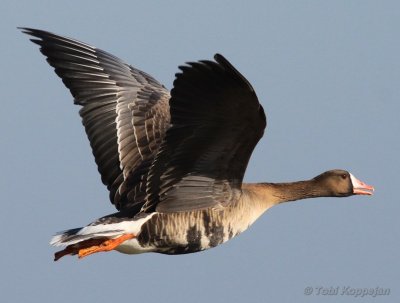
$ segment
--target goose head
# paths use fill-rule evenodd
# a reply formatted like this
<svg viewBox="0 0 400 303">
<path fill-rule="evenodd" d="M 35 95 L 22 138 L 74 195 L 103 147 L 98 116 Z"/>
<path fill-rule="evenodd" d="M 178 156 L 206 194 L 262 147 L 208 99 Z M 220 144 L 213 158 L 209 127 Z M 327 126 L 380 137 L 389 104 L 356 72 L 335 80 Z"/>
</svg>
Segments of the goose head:
<svg viewBox="0 0 400 303">
<path fill-rule="evenodd" d="M 329 196 L 340 197 L 345 197 L 353 195 L 373 195 L 374 187 L 365 183 L 361 181 L 355 177 L 349 172 L 344 170 L 338 169 L 327 171 L 315 177 L 313 180 L 319 186 L 329 192 Z"/>
</svg>

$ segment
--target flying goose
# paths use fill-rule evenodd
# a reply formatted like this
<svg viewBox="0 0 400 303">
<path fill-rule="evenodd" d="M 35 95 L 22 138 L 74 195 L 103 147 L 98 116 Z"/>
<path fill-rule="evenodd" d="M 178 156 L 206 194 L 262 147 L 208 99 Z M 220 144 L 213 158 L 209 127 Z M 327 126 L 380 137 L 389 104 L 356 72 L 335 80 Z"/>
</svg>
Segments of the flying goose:
<svg viewBox="0 0 400 303">
<path fill-rule="evenodd" d="M 21 27 L 22 32 L 33 36 L 32 41 L 40 46 L 40 50 L 74 97 L 74 102 L 81 106 L 80 113 L 103 182 L 110 192 L 110 199 L 119 212 L 98 219 L 84 227 L 72 229 L 59 233 L 52 238 L 50 245 L 66 247 L 55 254 L 55 261 L 66 255 L 77 255 L 81 258 L 97 252 L 116 250 L 128 254 L 151 252 L 167 254 L 180 254 L 198 252 L 223 243 L 244 231 L 269 208 L 283 202 L 319 197 L 345 197 L 353 195 L 371 195 L 374 188 L 362 182 L 345 170 L 329 170 L 309 180 L 289 183 L 242 183 L 245 170 L 254 147 L 263 135 L 266 124 L 266 116 L 250 83 L 220 53 L 214 56 L 215 61 L 191 62 L 179 67 L 171 92 L 151 76 L 125 63 L 117 57 L 90 45 L 45 31 Z"/>
</svg>

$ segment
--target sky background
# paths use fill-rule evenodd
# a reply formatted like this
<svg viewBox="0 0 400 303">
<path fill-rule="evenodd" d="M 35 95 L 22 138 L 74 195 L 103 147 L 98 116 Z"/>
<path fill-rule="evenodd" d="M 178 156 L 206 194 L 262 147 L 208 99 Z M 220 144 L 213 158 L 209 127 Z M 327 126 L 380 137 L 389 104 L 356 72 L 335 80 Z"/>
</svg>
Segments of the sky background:
<svg viewBox="0 0 400 303">
<path fill-rule="evenodd" d="M 1 227 L 0 290 L 2 302 L 274 302 L 397 302 L 400 298 L 399 224 L 400 84 L 400 1 L 343 1 L 78 1 L 4 1 L 0 2 L 1 64 L 0 158 L 2 205 L 0 216 Z M 70 256 L 53 263 L 54 249 L 47 244 L 56 231 L 82 226 L 101 216 L 114 212 L 105 187 L 101 183 L 78 112 L 70 94 L 29 38 L 16 30 L 17 25 L 47 30 L 80 40 L 106 50 L 152 75 L 170 89 L 178 66 L 189 60 L 211 59 L 216 51 L 225 55 L 251 82 L 267 114 L 269 127 L 251 158 L 245 178 L 246 182 L 278 182 L 311 178 L 328 169 L 345 168 L 360 179 L 375 186 L 376 192 L 373 197 L 324 198 L 284 204 L 269 210 L 246 232 L 226 244 L 201 253 L 179 256 L 148 254 L 130 256 L 115 252 L 94 255 L 82 260 Z M 317 287 L 349 287 L 354 288 L 391 288 L 388 296 L 356 298 L 349 295 L 325 296 L 317 294 Z M 303 290 L 310 285 L 314 292 L 307 296 Z"/>
</svg>

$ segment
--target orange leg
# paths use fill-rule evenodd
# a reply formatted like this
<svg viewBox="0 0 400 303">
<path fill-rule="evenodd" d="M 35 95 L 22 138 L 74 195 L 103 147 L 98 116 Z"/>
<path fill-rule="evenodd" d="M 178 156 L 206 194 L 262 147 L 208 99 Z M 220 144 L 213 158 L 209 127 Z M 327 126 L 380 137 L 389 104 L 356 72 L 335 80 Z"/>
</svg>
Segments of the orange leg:
<svg viewBox="0 0 400 303">
<path fill-rule="evenodd" d="M 76 254 L 76 248 L 74 248 L 74 245 L 69 245 L 63 250 L 56 252 L 54 256 L 54 261 L 56 261 L 63 257 L 63 256 L 72 254 L 70 255 Z"/>
<path fill-rule="evenodd" d="M 125 241 L 133 238 L 136 236 L 133 234 L 125 234 L 113 239 L 108 239 L 97 245 L 92 246 L 81 249 L 79 249 L 78 253 L 78 257 L 81 258 L 85 257 L 94 253 L 101 252 L 111 251 L 112 250 L 124 242 Z"/>
<path fill-rule="evenodd" d="M 133 234 L 125 234 L 113 239 L 104 238 L 90 239 L 74 244 L 68 246 L 63 250 L 55 253 L 54 257 L 54 261 L 56 261 L 62 257 L 66 255 L 73 255 L 78 254 L 78 257 L 81 258 L 85 257 L 91 254 L 104 251 L 108 251 L 112 250 L 118 246 L 126 240 L 134 238 L 136 236 Z"/>
</svg>

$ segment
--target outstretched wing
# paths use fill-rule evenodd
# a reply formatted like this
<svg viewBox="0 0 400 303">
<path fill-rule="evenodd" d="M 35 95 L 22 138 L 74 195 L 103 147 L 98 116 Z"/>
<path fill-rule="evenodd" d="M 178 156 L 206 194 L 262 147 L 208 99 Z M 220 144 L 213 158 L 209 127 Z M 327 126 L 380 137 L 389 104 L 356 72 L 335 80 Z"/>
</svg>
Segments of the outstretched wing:
<svg viewBox="0 0 400 303">
<path fill-rule="evenodd" d="M 142 211 L 176 212 L 212 207 L 216 208 L 224 206 L 235 200 L 240 193 L 243 176 L 253 149 L 263 134 L 266 124 L 266 117 L 253 89 L 247 80 L 222 56 L 218 54 L 214 56 L 216 61 L 202 61 L 179 67 L 183 71 L 176 75 L 170 101 L 171 125 L 149 172 L 147 195 L 147 202 L 143 207 Z"/>
<path fill-rule="evenodd" d="M 169 93 L 167 89 L 149 75 L 128 65 L 118 58 L 106 52 L 84 43 L 44 31 L 26 28 L 22 28 L 23 32 L 35 38 L 30 40 L 39 45 L 41 51 L 47 58 L 48 63 L 55 68 L 56 72 L 73 96 L 75 104 L 81 105 L 80 115 L 91 145 L 94 156 L 103 182 L 110 191 L 110 200 L 120 210 L 129 201 L 143 202 L 145 195 L 145 187 L 148 163 L 152 161 L 158 150 L 169 124 Z M 129 181 L 129 186 L 124 185 L 129 176 L 138 169 L 142 173 Z"/>
</svg>

